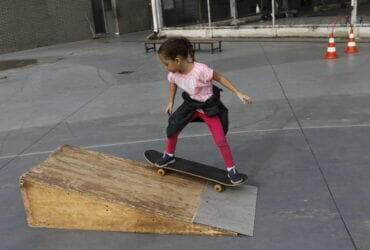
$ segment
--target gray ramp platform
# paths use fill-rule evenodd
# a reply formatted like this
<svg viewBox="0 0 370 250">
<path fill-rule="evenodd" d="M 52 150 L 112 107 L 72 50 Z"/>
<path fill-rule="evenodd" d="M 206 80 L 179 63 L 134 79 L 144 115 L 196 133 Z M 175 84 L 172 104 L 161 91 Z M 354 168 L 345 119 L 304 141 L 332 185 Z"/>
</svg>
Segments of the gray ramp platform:
<svg viewBox="0 0 370 250">
<path fill-rule="evenodd" d="M 254 223 L 257 193 L 257 187 L 246 185 L 234 188 L 228 188 L 221 193 L 218 193 L 213 190 L 212 185 L 208 185 L 203 194 L 202 197 L 200 206 L 194 221 L 196 223 L 208 225 L 236 232 L 244 235 L 253 236 Z"/>
</svg>

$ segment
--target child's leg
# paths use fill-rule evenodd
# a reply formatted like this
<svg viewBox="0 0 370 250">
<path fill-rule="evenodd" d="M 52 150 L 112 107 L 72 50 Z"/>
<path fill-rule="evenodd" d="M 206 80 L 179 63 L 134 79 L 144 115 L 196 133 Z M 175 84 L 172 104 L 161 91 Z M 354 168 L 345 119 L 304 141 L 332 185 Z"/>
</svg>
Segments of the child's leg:
<svg viewBox="0 0 370 250">
<path fill-rule="evenodd" d="M 170 154 L 174 154 L 176 149 L 176 147 L 178 136 L 179 135 L 181 131 L 180 131 L 175 134 L 168 138 L 167 137 L 166 144 L 165 153 Z"/>
<path fill-rule="evenodd" d="M 175 134 L 168 138 L 167 137 L 166 144 L 165 153 L 170 154 L 172 154 L 171 155 L 175 153 L 177 141 L 179 135 L 181 131 L 180 131 Z M 201 113 L 197 112 L 196 111 L 192 118 L 192 120 L 196 119 L 199 115 Z"/>
<path fill-rule="evenodd" d="M 211 117 L 206 115 L 207 114 L 199 113 L 200 117 L 202 118 L 209 128 L 213 136 L 214 141 L 217 146 L 218 147 L 223 158 L 227 169 L 232 169 L 230 168 L 234 167 L 234 162 L 232 154 L 226 138 L 224 133 L 222 124 L 218 115 L 214 116 Z"/>
</svg>

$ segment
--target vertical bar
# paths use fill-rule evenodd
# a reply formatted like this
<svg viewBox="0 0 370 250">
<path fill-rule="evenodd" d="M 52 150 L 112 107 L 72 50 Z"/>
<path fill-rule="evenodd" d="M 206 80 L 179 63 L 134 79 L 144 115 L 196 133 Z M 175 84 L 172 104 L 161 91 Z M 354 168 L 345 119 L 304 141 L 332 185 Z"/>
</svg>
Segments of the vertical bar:
<svg viewBox="0 0 370 250">
<path fill-rule="evenodd" d="M 358 6 L 357 2 L 359 1 L 355 0 L 351 0 L 352 11 L 351 14 L 351 24 L 352 26 L 356 25 L 357 21 L 357 12 Z"/>
<path fill-rule="evenodd" d="M 105 8 L 104 0 L 101 0 L 101 3 L 103 15 L 104 23 L 105 33 L 106 33 L 108 32 L 107 25 L 106 17 Z"/>
<path fill-rule="evenodd" d="M 199 1 L 198 2 L 198 12 L 199 18 L 198 23 L 201 23 L 203 20 L 202 10 L 202 6 L 201 3 L 203 2 Z"/>
<path fill-rule="evenodd" d="M 272 17 L 272 25 L 274 29 L 275 25 L 275 0 L 272 0 L 271 4 L 272 10 L 272 15 L 271 13 Z"/>
<path fill-rule="evenodd" d="M 207 0 L 207 4 L 208 18 L 208 23 L 210 29 L 211 27 L 211 20 L 210 5 L 210 0 Z"/>
<path fill-rule="evenodd" d="M 112 7 L 113 13 L 115 20 L 115 34 L 118 35 L 119 35 L 119 25 L 117 13 L 117 3 L 116 1 L 118 0 L 111 0 Z"/>
<path fill-rule="evenodd" d="M 153 19 L 153 30 L 154 32 L 158 32 L 158 24 L 157 20 L 158 22 L 157 15 L 157 7 L 156 0 L 151 0 L 152 13 Z"/>
<path fill-rule="evenodd" d="M 157 6 L 156 11 L 157 9 L 157 16 L 158 32 L 163 26 L 163 21 L 162 6 L 161 0 L 156 0 Z"/>
<path fill-rule="evenodd" d="M 230 0 L 230 11 L 231 17 L 235 20 L 237 17 L 237 11 L 236 4 L 236 0 Z"/>
</svg>

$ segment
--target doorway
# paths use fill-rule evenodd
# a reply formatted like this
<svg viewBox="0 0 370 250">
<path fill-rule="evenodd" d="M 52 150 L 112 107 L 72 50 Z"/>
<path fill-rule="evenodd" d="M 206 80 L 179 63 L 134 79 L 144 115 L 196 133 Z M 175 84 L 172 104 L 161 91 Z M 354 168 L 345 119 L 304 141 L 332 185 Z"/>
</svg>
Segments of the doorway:
<svg viewBox="0 0 370 250">
<path fill-rule="evenodd" d="M 95 31 L 96 34 L 103 34 L 107 33 L 111 34 L 116 32 L 115 29 L 116 29 L 115 24 L 115 16 L 113 12 L 112 4 L 111 0 L 91 0 L 94 21 Z"/>
</svg>

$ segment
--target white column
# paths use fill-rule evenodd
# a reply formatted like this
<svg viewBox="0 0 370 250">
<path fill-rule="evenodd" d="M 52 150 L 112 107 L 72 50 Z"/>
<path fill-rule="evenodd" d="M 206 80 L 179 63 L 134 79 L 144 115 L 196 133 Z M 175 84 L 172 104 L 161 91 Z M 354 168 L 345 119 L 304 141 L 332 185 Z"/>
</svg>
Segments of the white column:
<svg viewBox="0 0 370 250">
<path fill-rule="evenodd" d="M 112 8 L 115 21 L 115 34 L 118 35 L 119 35 L 119 25 L 117 13 L 117 5 L 116 0 L 111 0 Z"/>
<path fill-rule="evenodd" d="M 235 20 L 237 17 L 237 9 L 236 0 L 230 0 L 230 9 L 231 17 Z"/>
<path fill-rule="evenodd" d="M 272 18 L 272 25 L 274 29 L 275 25 L 275 0 L 272 0 L 271 4 L 272 10 L 272 14 L 271 12 Z"/>
<path fill-rule="evenodd" d="M 207 0 L 207 5 L 208 19 L 208 24 L 211 29 L 211 19 L 210 4 L 210 0 Z"/>
<path fill-rule="evenodd" d="M 153 19 L 153 30 L 154 32 L 158 32 L 159 31 L 158 24 L 157 9 L 157 5 L 156 0 L 151 0 L 152 13 Z"/>
<path fill-rule="evenodd" d="M 157 19 L 158 29 L 161 30 L 159 29 L 163 28 L 163 21 L 162 6 L 161 0 L 156 0 L 157 6 Z"/>
<path fill-rule="evenodd" d="M 351 0 L 351 5 L 353 9 L 352 8 L 351 19 L 351 23 L 352 25 L 356 25 L 357 21 L 357 9 L 358 7 L 357 0 Z"/>
</svg>

